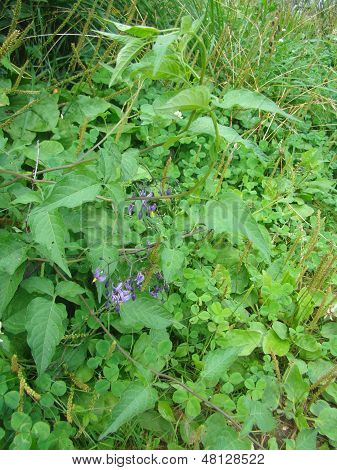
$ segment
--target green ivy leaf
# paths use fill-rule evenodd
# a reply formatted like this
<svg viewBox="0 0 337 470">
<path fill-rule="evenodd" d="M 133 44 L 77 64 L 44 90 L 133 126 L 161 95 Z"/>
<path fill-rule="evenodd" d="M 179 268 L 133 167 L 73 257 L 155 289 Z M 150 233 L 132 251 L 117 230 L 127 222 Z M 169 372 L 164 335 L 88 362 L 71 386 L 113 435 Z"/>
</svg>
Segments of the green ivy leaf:
<svg viewBox="0 0 337 470">
<path fill-rule="evenodd" d="M 38 375 L 42 374 L 47 368 L 51 361 L 55 352 L 56 347 L 60 342 L 65 332 L 65 321 L 67 317 L 66 307 L 62 304 L 56 304 L 54 300 L 37 297 L 28 304 L 27 313 L 26 329 L 28 333 L 27 340 L 32 352 L 37 367 Z"/>
<path fill-rule="evenodd" d="M 106 430 L 100 435 L 99 440 L 103 439 L 108 435 L 117 431 L 121 425 L 134 419 L 135 417 L 149 409 L 153 408 L 157 400 L 157 393 L 153 388 L 145 386 L 140 383 L 135 382 L 128 387 L 123 393 L 121 399 L 113 409 L 110 415 L 110 424 Z"/>
</svg>

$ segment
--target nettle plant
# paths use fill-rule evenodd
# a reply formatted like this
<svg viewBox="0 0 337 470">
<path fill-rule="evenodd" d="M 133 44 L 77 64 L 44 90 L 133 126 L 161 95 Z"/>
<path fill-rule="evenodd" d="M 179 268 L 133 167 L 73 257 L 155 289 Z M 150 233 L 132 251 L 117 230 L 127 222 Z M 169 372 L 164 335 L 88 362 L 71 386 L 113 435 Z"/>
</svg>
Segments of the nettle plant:
<svg viewBox="0 0 337 470">
<path fill-rule="evenodd" d="M 256 221 L 237 190 L 230 189 L 216 173 L 227 152 L 239 149 L 248 156 L 253 154 L 263 166 L 266 158 L 255 142 L 243 139 L 233 128 L 222 124 L 234 108 L 276 113 L 287 120 L 295 119 L 263 95 L 247 90 L 228 90 L 220 94 L 212 82 L 212 70 L 200 30 L 201 22 L 184 17 L 179 28 L 162 31 L 152 27 L 113 24 L 117 32 L 99 32 L 121 45 L 113 68 L 106 64 L 76 94 L 63 89 L 48 93 L 38 86 L 33 101 L 26 84 L 20 85 L 21 93 L 16 95 L 14 78 L 0 78 L 3 123 L 0 138 L 1 204 L 6 213 L 0 235 L 3 252 L 0 262 L 0 301 L 2 325 L 0 403 L 3 419 L 0 435 L 11 448 L 67 448 L 90 445 L 118 445 L 118 428 L 132 422 L 157 436 L 152 445 L 157 446 L 162 438 L 171 448 L 177 448 L 176 430 L 186 445 L 202 444 L 205 448 L 244 449 L 264 447 L 250 432 L 273 433 L 277 426 L 275 414 L 282 399 L 286 397 L 282 420 L 294 419 L 300 432 L 296 440 L 288 439 L 287 446 L 294 449 L 316 441 L 317 431 L 310 430 L 306 416 L 309 407 L 319 432 L 334 441 L 337 437 L 327 418 L 336 412 L 328 403 L 337 396 L 331 380 L 336 371 L 325 358 L 336 351 L 333 325 L 327 325 L 322 336 L 327 339 L 323 348 L 305 329 L 305 323 L 316 312 L 310 326 L 313 330 L 332 294 L 322 300 L 311 285 L 297 292 L 297 280 L 303 277 L 303 265 L 283 272 L 286 254 L 271 265 L 273 246 L 267 232 Z M 299 347 L 302 355 L 315 360 L 307 379 L 301 376 L 309 369 L 296 356 Z M 327 394 L 327 401 L 306 401 L 310 390 Z M 202 405 L 211 412 L 205 421 L 202 415 Z M 279 358 L 284 362 L 285 376 L 281 377 Z M 270 437 L 269 448 L 277 446 L 276 437 Z M 268 330 L 261 320 L 265 316 L 272 325 Z M 319 288 L 327 277 L 322 275 L 316 283 Z M 258 347 L 263 360 L 252 354 Z"/>
</svg>

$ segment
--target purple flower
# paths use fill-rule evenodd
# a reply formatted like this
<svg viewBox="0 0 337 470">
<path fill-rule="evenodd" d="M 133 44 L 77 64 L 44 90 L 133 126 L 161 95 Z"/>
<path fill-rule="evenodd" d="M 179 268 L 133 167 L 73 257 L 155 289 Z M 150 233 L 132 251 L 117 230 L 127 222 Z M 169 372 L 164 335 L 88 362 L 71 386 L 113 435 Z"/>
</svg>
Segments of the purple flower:
<svg viewBox="0 0 337 470">
<path fill-rule="evenodd" d="M 138 272 L 135 281 L 136 279 L 136 284 L 138 288 L 140 288 L 145 278 L 145 277 L 142 272 Z"/>
<path fill-rule="evenodd" d="M 131 296 L 132 300 L 135 301 L 136 299 L 136 294 L 133 292 Z"/>
<path fill-rule="evenodd" d="M 130 299 L 131 298 L 131 294 L 130 291 L 125 289 L 122 282 L 121 281 L 114 289 L 116 295 L 118 296 L 119 302 L 124 303 Z"/>
<path fill-rule="evenodd" d="M 171 195 L 172 193 L 172 191 L 169 187 L 166 192 L 167 195 Z"/>
<path fill-rule="evenodd" d="M 104 273 L 104 271 L 97 267 L 93 274 L 94 277 L 92 282 L 94 283 L 98 281 L 99 282 L 103 282 L 105 281 L 107 277 Z"/>
<path fill-rule="evenodd" d="M 128 210 L 128 214 L 131 216 L 133 214 L 135 205 L 132 203 L 130 205 L 129 203 Z"/>
</svg>

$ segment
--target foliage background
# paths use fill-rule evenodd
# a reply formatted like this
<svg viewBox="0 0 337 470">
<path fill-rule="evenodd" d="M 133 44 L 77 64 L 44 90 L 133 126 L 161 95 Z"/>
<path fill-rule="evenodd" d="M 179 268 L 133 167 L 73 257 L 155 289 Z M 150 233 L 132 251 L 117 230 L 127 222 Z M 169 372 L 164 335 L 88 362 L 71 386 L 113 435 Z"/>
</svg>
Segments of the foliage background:
<svg viewBox="0 0 337 470">
<path fill-rule="evenodd" d="M 6 0 L 0 14 L 0 238 L 2 253 L 0 264 L 0 447 L 4 449 L 252 449 L 335 449 L 337 440 L 336 231 L 336 6 L 295 8 L 288 2 L 169 1 L 159 16 L 155 1 L 79 1 Z M 140 273 L 145 279 L 131 282 L 136 299 L 122 302 L 118 313 L 111 297 L 115 287 Z"/>
</svg>

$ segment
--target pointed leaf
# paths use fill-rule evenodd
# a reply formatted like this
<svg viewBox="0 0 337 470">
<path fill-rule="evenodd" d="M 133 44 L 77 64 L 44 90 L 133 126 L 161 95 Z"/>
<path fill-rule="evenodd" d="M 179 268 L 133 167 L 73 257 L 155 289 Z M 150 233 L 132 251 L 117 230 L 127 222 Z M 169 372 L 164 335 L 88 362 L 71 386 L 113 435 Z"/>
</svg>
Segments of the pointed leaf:
<svg viewBox="0 0 337 470">
<path fill-rule="evenodd" d="M 262 94 L 252 91 L 244 89 L 238 90 L 231 90 L 224 95 L 221 101 L 215 101 L 214 104 L 218 107 L 225 109 L 230 109 L 236 107 L 243 109 L 255 109 L 264 111 L 272 113 L 277 113 L 283 116 L 293 120 L 299 121 L 298 119 L 284 111 L 271 100 Z"/>
<path fill-rule="evenodd" d="M 238 357 L 240 349 L 235 347 L 232 347 L 224 349 L 218 349 L 207 353 L 204 363 L 204 367 L 201 373 L 201 378 L 206 381 L 207 385 L 215 386 L 219 380 L 228 369 L 235 361 Z"/>
<path fill-rule="evenodd" d="M 25 265 L 21 264 L 15 272 L 11 276 L 4 272 L 0 272 L 0 319 L 4 311 L 7 306 L 13 297 L 19 285 L 22 280 L 25 269 Z"/>
<path fill-rule="evenodd" d="M 130 300 L 122 305 L 121 312 L 121 318 L 124 324 L 129 327 L 137 326 L 141 325 L 150 328 L 162 329 L 166 328 L 172 324 L 172 316 L 170 312 L 163 307 L 159 300 L 149 297 L 139 297 L 134 301 Z"/>
<path fill-rule="evenodd" d="M 54 210 L 49 212 L 45 211 L 39 211 L 31 214 L 29 218 L 29 223 L 34 240 L 43 247 L 43 248 L 48 254 L 51 261 L 56 263 L 59 267 L 69 275 L 71 275 L 65 260 L 64 242 L 66 231 L 62 217 L 58 211 Z"/>
<path fill-rule="evenodd" d="M 284 383 L 284 387 L 286 391 L 288 399 L 295 403 L 302 401 L 306 396 L 309 390 L 309 386 L 304 380 L 297 365 L 293 364 L 288 374 L 287 373 L 286 379 Z"/>
<path fill-rule="evenodd" d="M 183 90 L 176 95 L 169 99 L 164 105 L 158 106 L 157 111 L 190 111 L 197 110 L 204 111 L 208 109 L 210 98 L 210 93 L 208 87 L 204 86 L 197 86 Z"/>
<path fill-rule="evenodd" d="M 51 361 L 55 352 L 56 347 L 60 342 L 65 332 L 65 327 L 64 323 L 67 316 L 66 307 L 62 304 L 56 304 L 54 298 L 53 300 L 40 297 L 37 297 L 28 304 L 27 311 L 26 329 L 28 333 L 27 340 L 32 352 L 37 367 L 38 375 L 42 374 L 47 368 Z"/>
<path fill-rule="evenodd" d="M 120 426 L 130 421 L 138 415 L 149 409 L 153 408 L 157 400 L 157 393 L 153 388 L 147 387 L 139 383 L 133 383 L 124 391 L 120 400 L 113 409 L 110 415 L 111 425 L 100 435 L 99 440 L 104 439 L 109 434 L 116 432 Z"/>
</svg>

